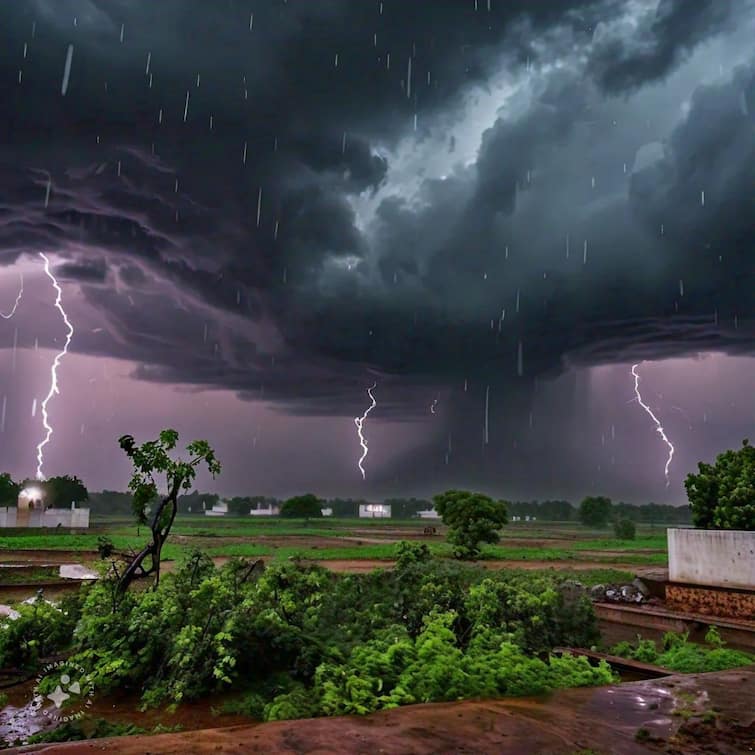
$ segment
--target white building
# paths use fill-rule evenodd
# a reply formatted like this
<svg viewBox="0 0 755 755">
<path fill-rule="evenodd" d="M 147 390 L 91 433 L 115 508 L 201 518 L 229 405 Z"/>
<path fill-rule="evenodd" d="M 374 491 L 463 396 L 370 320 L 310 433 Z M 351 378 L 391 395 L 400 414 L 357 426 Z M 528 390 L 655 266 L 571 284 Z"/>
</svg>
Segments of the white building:
<svg viewBox="0 0 755 755">
<path fill-rule="evenodd" d="M 280 506 L 276 504 L 270 504 L 265 508 L 261 507 L 257 508 L 252 508 L 249 513 L 250 516 L 276 516 L 280 514 Z"/>
<path fill-rule="evenodd" d="M 333 511 L 332 507 L 325 507 L 321 508 L 322 517 L 329 517 L 333 515 Z"/>
<path fill-rule="evenodd" d="M 71 509 L 46 507 L 43 501 L 44 495 L 43 491 L 35 488 L 24 488 L 19 495 L 16 507 L 0 507 L 0 528 L 55 528 L 59 527 L 72 528 L 88 528 L 90 523 L 90 509 L 76 508 L 75 502 L 71 502 Z"/>
<path fill-rule="evenodd" d="M 214 504 L 212 508 L 208 510 L 205 510 L 205 515 L 215 517 L 228 515 L 228 503 L 224 501 L 219 501 L 218 503 Z M 203 502 L 203 508 L 205 505 L 203 500 Z"/>
<path fill-rule="evenodd" d="M 423 519 L 431 519 L 436 520 L 441 518 L 437 511 L 433 508 L 428 510 L 420 511 L 418 512 L 418 516 Z"/>
<path fill-rule="evenodd" d="M 369 503 L 367 504 L 359 504 L 359 518 L 391 518 L 391 505 L 387 504 L 374 504 Z"/>
</svg>

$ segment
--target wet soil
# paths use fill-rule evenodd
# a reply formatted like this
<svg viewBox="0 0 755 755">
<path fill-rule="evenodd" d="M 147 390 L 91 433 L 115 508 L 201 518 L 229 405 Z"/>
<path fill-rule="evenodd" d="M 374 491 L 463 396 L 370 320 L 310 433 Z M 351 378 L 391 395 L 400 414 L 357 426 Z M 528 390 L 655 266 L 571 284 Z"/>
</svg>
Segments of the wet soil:
<svg viewBox="0 0 755 755">
<path fill-rule="evenodd" d="M 142 702 L 136 697 L 104 697 L 95 697 L 91 705 L 87 707 L 87 719 L 104 719 L 113 724 L 134 724 L 144 729 L 153 730 L 158 724 L 167 727 L 180 727 L 185 731 L 243 724 L 248 725 L 249 719 L 240 715 L 215 713 L 223 701 L 222 697 L 205 702 L 180 705 L 174 712 L 163 709 L 138 710 Z M 35 679 L 4 690 L 8 702 L 0 712 L 0 741 L 12 743 L 39 732 L 54 729 L 57 723 L 49 716 L 53 708 L 37 710 L 30 706 L 34 696 Z"/>
<path fill-rule="evenodd" d="M 404 755 L 437 755 L 443 753 L 529 755 L 572 755 L 584 750 L 615 755 L 641 755 L 647 753 L 718 753 L 728 755 L 752 751 L 755 740 L 755 710 L 742 702 L 755 699 L 755 667 L 724 672 L 682 676 L 589 689 L 561 690 L 547 697 L 416 705 L 360 717 L 323 718 L 208 729 L 189 733 L 118 738 L 23 748 L 9 751 L 80 755 L 103 751 L 128 755 L 156 755 L 248 753 L 307 755 L 353 755 L 357 753 L 400 753 Z"/>
</svg>

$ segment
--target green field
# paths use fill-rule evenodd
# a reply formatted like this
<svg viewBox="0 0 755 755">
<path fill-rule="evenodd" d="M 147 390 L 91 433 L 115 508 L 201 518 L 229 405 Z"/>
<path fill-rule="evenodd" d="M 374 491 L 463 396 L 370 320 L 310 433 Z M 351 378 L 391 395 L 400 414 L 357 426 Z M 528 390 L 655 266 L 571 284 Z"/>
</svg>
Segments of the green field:
<svg viewBox="0 0 755 755">
<path fill-rule="evenodd" d="M 277 519 L 219 518 L 208 521 L 207 516 L 179 516 L 164 552 L 165 560 L 174 560 L 197 548 L 214 557 L 266 557 L 273 560 L 297 558 L 322 561 L 392 561 L 395 557 L 395 543 L 401 540 L 414 540 L 427 544 L 433 554 L 440 557 L 451 557 L 452 549 L 445 541 L 443 525 L 436 523 L 437 535 L 423 535 L 423 528 L 429 524 L 423 521 L 351 519 L 309 521 Z M 618 540 L 608 531 L 601 532 L 569 524 L 515 523 L 504 528 L 499 545 L 483 547 L 482 559 L 530 562 L 585 562 L 610 565 L 663 566 L 667 561 L 665 528 L 640 527 L 636 540 Z M 70 551 L 82 554 L 82 560 L 93 560 L 100 536 L 108 536 L 120 552 L 140 548 L 147 540 L 145 527 L 139 528 L 122 518 L 101 518 L 87 532 L 8 530 L 0 537 L 0 559 L 23 558 L 21 551 Z"/>
</svg>

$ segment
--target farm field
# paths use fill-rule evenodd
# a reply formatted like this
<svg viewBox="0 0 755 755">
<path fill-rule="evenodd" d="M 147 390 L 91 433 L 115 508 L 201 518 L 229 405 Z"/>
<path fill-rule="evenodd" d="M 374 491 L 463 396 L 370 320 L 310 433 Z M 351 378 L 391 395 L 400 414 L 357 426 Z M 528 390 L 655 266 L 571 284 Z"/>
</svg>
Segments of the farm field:
<svg viewBox="0 0 755 755">
<path fill-rule="evenodd" d="M 332 519 L 315 521 L 275 519 L 250 521 L 242 517 L 215 518 L 209 521 L 206 516 L 178 516 L 174 531 L 164 549 L 165 569 L 172 570 L 191 552 L 198 549 L 208 554 L 219 565 L 234 557 L 261 558 L 268 562 L 295 560 L 322 565 L 334 571 L 359 573 L 394 566 L 398 541 L 414 541 L 426 544 L 434 556 L 452 558 L 452 548 L 445 540 L 445 526 L 423 521 Z M 664 567 L 667 561 L 665 527 L 640 526 L 635 540 L 617 540 L 610 531 L 591 530 L 572 523 L 537 523 L 514 523 L 503 529 L 500 544 L 484 546 L 479 565 L 492 569 L 554 570 L 590 583 L 628 580 L 639 566 Z M 100 538 L 108 537 L 120 552 L 141 548 L 146 540 L 145 530 L 121 518 L 101 518 L 87 532 L 7 530 L 0 536 L 0 601 L 13 603 L 21 594 L 17 586 L 24 581 L 23 576 L 1 565 L 38 565 L 35 571 L 25 570 L 30 582 L 43 580 L 51 564 L 79 563 L 94 569 L 99 560 L 97 549 Z M 435 527 L 435 534 L 423 534 L 427 526 Z M 12 586 L 12 594 L 3 594 L 2 587 Z"/>
</svg>

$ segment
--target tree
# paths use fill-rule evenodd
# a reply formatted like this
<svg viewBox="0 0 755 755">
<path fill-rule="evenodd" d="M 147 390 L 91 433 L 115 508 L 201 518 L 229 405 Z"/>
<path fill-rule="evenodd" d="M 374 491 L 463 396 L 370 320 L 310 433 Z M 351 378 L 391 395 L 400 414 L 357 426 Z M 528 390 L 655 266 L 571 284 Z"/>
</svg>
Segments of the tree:
<svg viewBox="0 0 755 755">
<path fill-rule="evenodd" d="M 698 462 L 698 474 L 689 474 L 684 482 L 692 512 L 692 519 L 695 527 L 709 529 L 732 529 L 751 530 L 755 529 L 755 449 L 746 438 L 738 450 L 728 450 L 718 455 L 714 465 Z"/>
<path fill-rule="evenodd" d="M 75 476 L 64 475 L 49 478 L 42 484 L 45 491 L 46 499 L 46 503 L 51 506 L 58 508 L 66 508 L 70 507 L 71 503 L 79 504 L 87 500 L 89 496 L 87 489 L 81 480 Z"/>
<path fill-rule="evenodd" d="M 204 510 L 210 510 L 219 502 L 220 498 L 218 494 L 204 493 L 195 490 L 187 495 L 180 495 L 178 498 L 178 507 L 179 513 L 185 513 L 202 514 Z"/>
<path fill-rule="evenodd" d="M 0 476 L 0 506 L 15 506 L 17 503 L 18 496 L 22 488 L 21 484 L 14 482 L 9 473 L 2 473 Z"/>
<path fill-rule="evenodd" d="M 328 500 L 327 504 L 332 510 L 334 518 L 345 518 L 358 517 L 359 509 L 359 504 L 368 502 L 364 500 L 357 500 L 336 498 Z"/>
<path fill-rule="evenodd" d="M 280 516 L 291 518 L 299 518 L 322 517 L 322 501 L 315 495 L 310 493 L 290 498 L 283 503 L 280 512 Z"/>
<path fill-rule="evenodd" d="M 617 539 L 626 540 L 631 540 L 635 539 L 636 531 L 636 524 L 630 519 L 622 517 L 615 520 L 614 523 L 614 533 Z"/>
<path fill-rule="evenodd" d="M 385 503 L 391 506 L 391 517 L 394 519 L 407 519 L 416 518 L 419 511 L 428 510 L 432 505 L 429 500 L 410 498 L 393 498 L 385 500 Z"/>
<path fill-rule="evenodd" d="M 119 445 L 132 461 L 134 471 L 128 487 L 133 493 L 133 510 L 138 524 L 147 524 L 148 505 L 159 496 L 155 474 L 164 475 L 168 492 L 156 506 L 150 526 L 153 539 L 132 559 L 119 581 L 119 591 L 124 592 L 135 578 L 153 574 L 155 587 L 159 584 L 161 550 L 168 536 L 178 510 L 177 498 L 181 490 L 190 490 L 198 466 L 204 462 L 213 478 L 220 472 L 221 466 L 208 442 L 204 440 L 195 440 L 187 445 L 188 461 L 172 459 L 169 454 L 177 444 L 178 434 L 175 430 L 167 429 L 160 432 L 158 439 L 137 446 L 132 435 L 124 435 L 119 440 Z M 149 556 L 151 563 L 148 568 L 143 565 Z"/>
<path fill-rule="evenodd" d="M 507 504 L 503 501 L 496 501 L 484 494 L 455 490 L 450 490 L 432 497 L 435 509 L 449 528 L 447 540 L 455 546 L 455 554 L 457 558 L 473 559 L 480 555 L 480 542 L 493 544 L 499 541 L 498 531 L 507 523 Z"/>
<path fill-rule="evenodd" d="M 610 498 L 602 496 L 588 496 L 583 499 L 580 505 L 579 512 L 579 516 L 581 523 L 585 526 L 597 528 L 603 528 L 607 526 L 611 513 L 612 506 Z"/>
</svg>

